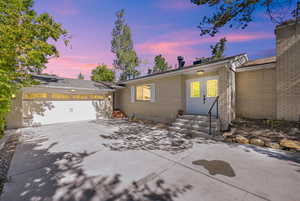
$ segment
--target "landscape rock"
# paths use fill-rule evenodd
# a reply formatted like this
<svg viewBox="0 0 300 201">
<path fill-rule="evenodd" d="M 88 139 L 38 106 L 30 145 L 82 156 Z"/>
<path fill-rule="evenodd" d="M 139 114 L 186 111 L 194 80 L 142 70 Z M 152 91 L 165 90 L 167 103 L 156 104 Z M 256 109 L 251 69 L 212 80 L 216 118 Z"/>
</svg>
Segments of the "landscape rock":
<svg viewBox="0 0 300 201">
<path fill-rule="evenodd" d="M 281 120 L 255 120 L 251 119 L 241 118 L 242 119 L 237 119 L 233 121 L 232 128 L 236 128 L 236 132 L 233 135 L 229 132 L 223 134 L 227 141 L 232 141 L 240 143 L 247 143 L 247 140 L 244 138 L 251 139 L 248 143 L 254 144 L 258 146 L 264 146 L 276 149 L 280 149 L 284 148 L 289 149 L 299 149 L 300 137 L 300 122 L 287 121 Z M 227 138 L 232 138 L 228 140 Z"/>
<path fill-rule="evenodd" d="M 160 129 L 164 129 L 168 128 L 168 125 L 167 124 L 159 123 L 155 125 L 155 128 Z"/>
<path fill-rule="evenodd" d="M 231 143 L 234 142 L 234 139 L 232 138 L 227 137 L 227 139 L 226 137 L 224 141 L 227 142 Z"/>
<path fill-rule="evenodd" d="M 284 139 L 280 141 L 280 145 L 283 147 L 293 149 L 299 150 L 300 152 L 300 143 L 299 141 Z"/>
<path fill-rule="evenodd" d="M 241 144 L 249 144 L 249 141 L 246 137 L 238 135 L 238 137 L 237 135 L 235 139 L 236 141 L 237 142 Z"/>
<path fill-rule="evenodd" d="M 291 128 L 290 130 L 290 134 L 295 135 L 300 133 L 299 129 L 297 128 Z"/>
<path fill-rule="evenodd" d="M 236 128 L 232 128 L 229 132 L 224 132 L 223 135 L 225 138 L 228 137 L 229 137 L 233 136 L 236 132 Z"/>
<path fill-rule="evenodd" d="M 281 147 L 278 143 L 272 142 L 267 142 L 266 141 L 265 146 L 273 149 L 280 149 Z"/>
<path fill-rule="evenodd" d="M 250 144 L 251 144 L 259 146 L 264 146 L 265 144 L 266 143 L 262 140 L 257 138 L 254 138 L 250 140 Z"/>
</svg>

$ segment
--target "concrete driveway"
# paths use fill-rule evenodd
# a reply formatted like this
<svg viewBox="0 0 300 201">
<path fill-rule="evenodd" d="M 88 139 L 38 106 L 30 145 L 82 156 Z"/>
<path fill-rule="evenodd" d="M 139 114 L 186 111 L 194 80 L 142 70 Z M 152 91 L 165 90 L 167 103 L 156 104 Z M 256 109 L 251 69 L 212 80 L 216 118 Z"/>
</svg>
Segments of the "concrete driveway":
<svg viewBox="0 0 300 201">
<path fill-rule="evenodd" d="M 265 200 L 280 201 L 300 201 L 300 155 L 287 153 L 250 146 L 234 145 L 219 143 L 206 142 L 194 144 L 193 148 L 177 154 L 157 150 L 123 151 L 111 151 L 101 143 L 114 143 L 114 141 L 101 138 L 100 134 L 110 134 L 118 130 L 116 124 L 105 121 L 102 122 L 81 122 L 58 124 L 34 128 L 28 128 L 22 129 L 21 142 L 18 146 L 9 171 L 9 181 L 5 186 L 1 201 L 71 201 L 76 200 L 81 201 L 85 200 L 89 201 L 138 200 L 150 200 L 169 201 L 173 200 L 192 201 L 232 201 L 236 200 L 243 201 L 261 201 Z"/>
</svg>

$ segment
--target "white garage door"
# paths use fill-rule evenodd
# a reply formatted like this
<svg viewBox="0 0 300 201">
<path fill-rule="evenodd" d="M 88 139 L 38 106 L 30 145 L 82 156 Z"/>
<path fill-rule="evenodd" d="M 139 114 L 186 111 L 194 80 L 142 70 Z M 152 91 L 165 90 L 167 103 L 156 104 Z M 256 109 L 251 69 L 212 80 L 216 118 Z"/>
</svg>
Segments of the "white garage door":
<svg viewBox="0 0 300 201">
<path fill-rule="evenodd" d="M 86 100 L 88 101 L 23 101 L 23 122 L 24 126 L 37 126 L 58 123 L 80 121 L 91 120 L 95 120 L 103 117 L 103 109 L 101 106 L 103 101 L 92 101 Z"/>
</svg>

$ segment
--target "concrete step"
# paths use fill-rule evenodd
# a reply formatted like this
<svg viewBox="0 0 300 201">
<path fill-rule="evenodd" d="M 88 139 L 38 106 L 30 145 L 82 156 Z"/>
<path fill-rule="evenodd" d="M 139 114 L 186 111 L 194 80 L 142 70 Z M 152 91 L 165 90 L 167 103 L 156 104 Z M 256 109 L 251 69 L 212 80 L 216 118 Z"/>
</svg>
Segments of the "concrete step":
<svg viewBox="0 0 300 201">
<path fill-rule="evenodd" d="M 172 126 L 179 127 L 187 127 L 185 128 L 190 127 L 209 127 L 209 122 L 200 121 L 198 122 L 186 122 L 184 123 L 180 121 L 174 121 L 176 122 L 172 123 Z M 216 128 L 218 124 L 217 123 L 216 121 L 211 123 L 212 128 Z"/>
<path fill-rule="evenodd" d="M 190 120 L 201 120 L 205 121 L 208 120 L 209 122 L 209 116 L 201 115 L 183 115 L 179 117 L 179 119 Z M 213 116 L 212 115 L 212 120 L 217 120 L 217 118 Z"/>
<path fill-rule="evenodd" d="M 189 129 L 178 127 L 173 127 L 173 126 L 169 128 L 171 132 L 178 132 L 186 134 L 191 135 L 191 137 L 199 137 L 212 138 L 213 136 L 214 135 L 209 135 L 209 132 L 207 131 L 203 131 L 191 129 Z"/>
<path fill-rule="evenodd" d="M 172 126 L 168 129 L 172 132 L 178 132 L 187 134 L 193 136 L 199 136 L 203 135 L 212 136 L 210 135 L 209 134 L 209 124 L 210 126 L 209 120 L 210 122 L 209 116 L 201 115 L 187 115 L 189 114 L 178 117 L 175 122 L 170 125 Z M 214 134 L 218 133 L 217 128 L 218 130 L 218 125 L 219 121 L 216 117 L 212 117 L 211 119 L 212 133 Z"/>
<path fill-rule="evenodd" d="M 203 119 L 197 120 L 199 119 L 194 120 L 190 120 L 179 118 L 178 118 L 174 121 L 177 123 L 209 123 L 209 119 Z M 218 121 L 218 119 L 215 119 L 215 118 L 210 121 L 213 123 L 217 123 Z"/>
<path fill-rule="evenodd" d="M 209 127 L 203 127 L 199 126 L 201 127 L 193 126 L 195 127 L 189 126 L 185 126 L 171 125 L 173 126 L 169 127 L 169 130 L 177 132 L 184 132 L 195 131 L 199 131 L 209 133 Z M 217 132 L 217 127 L 212 127 L 212 132 L 215 133 Z"/>
<path fill-rule="evenodd" d="M 200 131 L 209 133 L 209 127 L 200 127 L 202 126 L 198 127 L 194 126 L 195 127 L 183 126 L 185 127 L 181 127 L 181 129 L 185 129 L 190 130 Z M 212 128 L 212 132 L 216 131 L 216 127 L 214 128 Z"/>
<path fill-rule="evenodd" d="M 184 125 L 176 124 L 172 124 L 172 127 L 183 129 L 194 130 L 206 132 L 209 132 L 209 126 L 205 126 L 193 125 Z M 214 131 L 217 130 L 217 126 L 212 126 L 212 130 Z"/>
</svg>

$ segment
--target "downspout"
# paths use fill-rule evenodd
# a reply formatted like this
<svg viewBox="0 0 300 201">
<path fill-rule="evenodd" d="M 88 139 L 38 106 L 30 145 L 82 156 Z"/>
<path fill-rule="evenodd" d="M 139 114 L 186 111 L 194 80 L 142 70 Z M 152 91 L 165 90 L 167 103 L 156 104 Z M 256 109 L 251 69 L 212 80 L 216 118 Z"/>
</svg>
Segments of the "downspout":
<svg viewBox="0 0 300 201">
<path fill-rule="evenodd" d="M 248 61 L 248 59 L 247 55 L 242 55 L 244 56 L 239 56 L 239 57 L 234 59 L 234 60 L 229 61 L 229 64 L 228 69 L 230 70 L 229 73 L 230 94 L 229 101 L 230 101 L 229 108 L 229 124 L 231 124 L 234 119 L 235 121 L 236 117 L 236 69 L 237 67 L 242 65 Z"/>
</svg>

